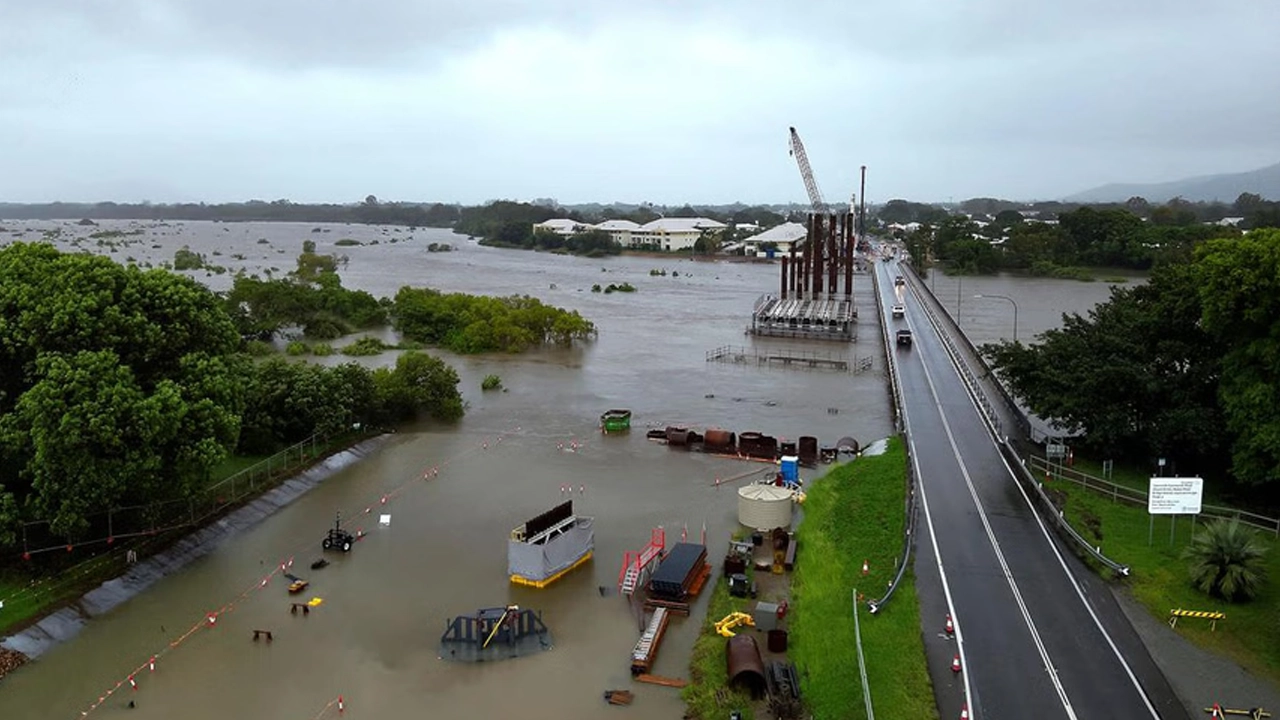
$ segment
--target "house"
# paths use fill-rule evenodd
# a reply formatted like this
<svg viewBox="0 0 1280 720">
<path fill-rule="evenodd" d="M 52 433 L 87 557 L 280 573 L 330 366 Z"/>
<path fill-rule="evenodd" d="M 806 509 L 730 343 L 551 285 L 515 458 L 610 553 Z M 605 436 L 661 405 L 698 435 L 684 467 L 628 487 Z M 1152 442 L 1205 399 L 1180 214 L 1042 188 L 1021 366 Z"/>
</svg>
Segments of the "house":
<svg viewBox="0 0 1280 720">
<path fill-rule="evenodd" d="M 761 249 L 762 245 L 771 244 L 776 248 L 776 254 L 784 254 L 789 253 L 792 245 L 804 239 L 807 233 L 807 227 L 801 223 L 789 222 L 774 227 L 744 240 L 744 251 L 746 255 L 767 256 L 767 252 Z"/>
<path fill-rule="evenodd" d="M 602 222 L 594 226 L 594 228 L 608 233 L 612 240 L 624 247 L 632 247 L 632 235 L 642 227 L 639 224 L 629 220 L 621 219 L 615 219 Z"/>
<path fill-rule="evenodd" d="M 631 233 L 631 248 L 650 248 L 671 251 L 689 250 L 705 234 L 720 231 L 727 227 L 725 224 L 708 218 L 660 218 L 642 226 Z"/>
<path fill-rule="evenodd" d="M 567 236 L 591 230 L 593 226 L 589 224 L 566 218 L 560 218 L 556 219 L 552 219 L 539 223 L 532 224 L 534 233 L 541 231 L 552 232 L 559 235 Z"/>
</svg>

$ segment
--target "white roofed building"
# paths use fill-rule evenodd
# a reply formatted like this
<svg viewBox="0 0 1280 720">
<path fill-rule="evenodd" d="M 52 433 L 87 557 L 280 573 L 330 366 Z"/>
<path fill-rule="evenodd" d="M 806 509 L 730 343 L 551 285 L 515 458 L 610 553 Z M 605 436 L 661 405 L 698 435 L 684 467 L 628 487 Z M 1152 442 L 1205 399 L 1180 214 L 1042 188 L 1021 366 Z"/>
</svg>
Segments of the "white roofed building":
<svg viewBox="0 0 1280 720">
<path fill-rule="evenodd" d="M 772 244 L 778 254 L 788 254 L 792 246 L 806 237 L 807 229 L 803 223 L 787 222 L 748 238 L 743 241 L 745 254 L 750 255 L 763 256 L 767 254 L 765 250 L 760 249 L 767 244 Z"/>
<path fill-rule="evenodd" d="M 611 239 L 618 243 L 624 247 L 632 247 L 632 235 L 641 228 L 641 225 L 632 221 L 623 219 L 615 219 L 605 221 L 594 226 L 598 230 L 606 232 L 610 235 Z"/>
<path fill-rule="evenodd" d="M 591 230 L 594 226 L 574 220 L 565 218 L 557 218 L 538 223 L 533 224 L 533 232 L 544 231 L 567 236 Z"/>
<path fill-rule="evenodd" d="M 630 248 L 650 248 L 668 251 L 679 251 L 691 249 L 704 234 L 720 231 L 726 228 L 726 224 L 707 218 L 660 218 L 644 225 L 631 233 Z"/>
</svg>

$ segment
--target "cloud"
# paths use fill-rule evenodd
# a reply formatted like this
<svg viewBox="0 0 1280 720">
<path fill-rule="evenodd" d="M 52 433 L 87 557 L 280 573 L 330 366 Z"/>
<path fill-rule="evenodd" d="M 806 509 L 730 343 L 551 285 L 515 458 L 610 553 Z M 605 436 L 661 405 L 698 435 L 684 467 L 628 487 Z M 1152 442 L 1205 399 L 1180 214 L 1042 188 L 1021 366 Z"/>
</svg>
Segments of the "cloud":
<svg viewBox="0 0 1280 720">
<path fill-rule="evenodd" d="M 324 200 L 378 197 L 476 202 L 495 197 L 556 196 L 563 200 L 645 199 L 657 202 L 804 201 L 804 190 L 787 149 L 787 126 L 798 127 L 827 200 L 843 201 L 857 185 L 860 165 L 869 165 L 869 196 L 933 199 L 971 195 L 1050 196 L 1105 182 L 1245 169 L 1280 160 L 1280 101 L 1267 84 L 1280 55 L 1269 34 L 1280 24 L 1280 4 L 1170 0 L 936 3 L 929 0 L 812 1 L 800 4 L 751 0 L 618 2 L 481 0 L 467 3 L 201 0 L 0 0 L 0 157 L 22 173 L 0 177 L 0 198 L 106 197 L 215 199 L 276 198 Z"/>
</svg>

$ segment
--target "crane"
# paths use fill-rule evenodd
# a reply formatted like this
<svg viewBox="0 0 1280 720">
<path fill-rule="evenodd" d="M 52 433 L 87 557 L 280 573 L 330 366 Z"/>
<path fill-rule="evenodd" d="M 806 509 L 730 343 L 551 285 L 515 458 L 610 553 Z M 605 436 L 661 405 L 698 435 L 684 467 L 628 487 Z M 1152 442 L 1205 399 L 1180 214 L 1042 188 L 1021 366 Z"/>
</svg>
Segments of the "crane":
<svg viewBox="0 0 1280 720">
<path fill-rule="evenodd" d="M 828 208 L 814 177 L 805 152 L 803 144 L 795 128 L 790 126 L 790 154 L 795 157 L 811 203 L 814 213 L 824 215 L 828 213 Z"/>
</svg>

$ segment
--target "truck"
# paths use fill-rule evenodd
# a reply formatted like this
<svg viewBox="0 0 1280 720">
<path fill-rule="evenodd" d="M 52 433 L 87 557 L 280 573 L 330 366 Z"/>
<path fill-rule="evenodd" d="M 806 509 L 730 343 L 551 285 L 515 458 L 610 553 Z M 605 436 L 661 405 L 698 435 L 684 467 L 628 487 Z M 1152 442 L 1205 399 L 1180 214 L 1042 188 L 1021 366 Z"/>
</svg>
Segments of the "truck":
<svg viewBox="0 0 1280 720">
<path fill-rule="evenodd" d="M 896 344 L 901 347 L 909 348 L 912 344 L 913 340 L 911 331 L 907 329 L 897 330 L 896 337 Z"/>
</svg>

